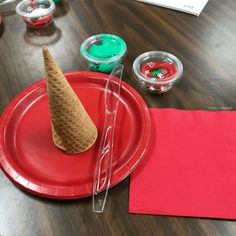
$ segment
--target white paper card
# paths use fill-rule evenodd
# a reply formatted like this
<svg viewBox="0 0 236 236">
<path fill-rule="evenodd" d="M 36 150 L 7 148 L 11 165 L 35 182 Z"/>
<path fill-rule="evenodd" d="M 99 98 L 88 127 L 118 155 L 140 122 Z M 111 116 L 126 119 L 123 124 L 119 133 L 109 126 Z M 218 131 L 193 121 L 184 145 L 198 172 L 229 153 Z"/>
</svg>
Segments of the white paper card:
<svg viewBox="0 0 236 236">
<path fill-rule="evenodd" d="M 180 11 L 198 16 L 199 16 L 202 11 L 207 3 L 209 1 L 207 0 L 135 0 L 138 1 L 155 5 Z"/>
</svg>

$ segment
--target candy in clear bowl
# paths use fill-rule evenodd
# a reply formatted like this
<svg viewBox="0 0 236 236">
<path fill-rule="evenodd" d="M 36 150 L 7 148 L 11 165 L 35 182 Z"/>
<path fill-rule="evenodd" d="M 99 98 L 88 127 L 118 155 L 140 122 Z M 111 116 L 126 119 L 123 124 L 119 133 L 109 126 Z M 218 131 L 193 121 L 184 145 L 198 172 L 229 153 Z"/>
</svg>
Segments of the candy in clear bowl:
<svg viewBox="0 0 236 236">
<path fill-rule="evenodd" d="M 172 88 L 176 82 L 182 78 L 183 72 L 183 66 L 180 60 L 175 56 L 173 54 L 161 51 L 150 51 L 152 52 L 147 52 L 140 55 L 136 58 L 133 64 L 133 72 L 135 79 L 137 79 L 139 86 L 149 93 L 154 94 L 160 94 L 166 92 Z"/>
</svg>

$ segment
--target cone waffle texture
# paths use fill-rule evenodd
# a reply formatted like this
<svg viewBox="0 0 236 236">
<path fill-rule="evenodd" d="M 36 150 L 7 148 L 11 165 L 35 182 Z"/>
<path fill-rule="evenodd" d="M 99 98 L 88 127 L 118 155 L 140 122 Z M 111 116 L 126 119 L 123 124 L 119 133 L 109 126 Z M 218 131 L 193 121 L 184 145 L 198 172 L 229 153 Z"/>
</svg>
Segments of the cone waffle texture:
<svg viewBox="0 0 236 236">
<path fill-rule="evenodd" d="M 46 81 L 48 94 L 49 104 L 51 115 L 51 121 L 53 141 L 56 146 L 61 149 L 68 153 L 79 153 L 84 151 L 88 149 L 93 145 L 97 138 L 97 129 L 93 122 L 87 113 L 84 107 L 64 76 L 62 72 L 54 59 L 51 55 L 47 47 L 43 47 L 43 52 L 46 76 Z"/>
</svg>

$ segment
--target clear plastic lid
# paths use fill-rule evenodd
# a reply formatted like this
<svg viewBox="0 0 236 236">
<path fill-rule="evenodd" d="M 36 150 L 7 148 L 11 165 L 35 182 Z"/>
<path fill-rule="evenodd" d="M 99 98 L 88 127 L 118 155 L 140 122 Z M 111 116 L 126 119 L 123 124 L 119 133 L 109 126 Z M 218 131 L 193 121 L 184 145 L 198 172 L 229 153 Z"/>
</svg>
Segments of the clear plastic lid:
<svg viewBox="0 0 236 236">
<path fill-rule="evenodd" d="M 16 7 L 16 12 L 23 17 L 32 18 L 42 17 L 47 15 L 52 14 L 55 12 L 56 6 L 55 8 L 55 3 L 51 0 L 22 0 Z"/>
<path fill-rule="evenodd" d="M 126 44 L 123 39 L 115 35 L 109 34 L 98 34 L 100 35 L 95 35 L 88 38 L 83 42 L 80 49 L 83 56 L 89 61 L 97 63 L 112 62 L 116 61 L 123 58 L 126 54 L 127 48 Z"/>
</svg>

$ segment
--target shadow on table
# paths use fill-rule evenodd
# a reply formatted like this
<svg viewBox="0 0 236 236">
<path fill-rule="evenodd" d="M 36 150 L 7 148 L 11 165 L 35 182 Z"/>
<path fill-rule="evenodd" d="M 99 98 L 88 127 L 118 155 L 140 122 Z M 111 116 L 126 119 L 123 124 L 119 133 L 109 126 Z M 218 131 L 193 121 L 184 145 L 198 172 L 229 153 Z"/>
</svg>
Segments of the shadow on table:
<svg viewBox="0 0 236 236">
<path fill-rule="evenodd" d="M 70 8 L 70 6 L 66 1 L 62 0 L 61 0 L 57 3 L 56 4 L 56 10 L 53 16 L 53 17 L 57 18 L 61 17 L 65 15 L 69 12 Z"/>
<path fill-rule="evenodd" d="M 52 24 L 45 28 L 39 29 L 32 29 L 27 27 L 26 31 L 24 35 L 24 40 L 29 44 L 36 46 L 40 46 L 40 47 L 46 44 L 48 45 L 56 43 L 61 37 L 61 31 L 60 29 L 56 27 L 54 23 L 52 23 Z"/>
<path fill-rule="evenodd" d="M 0 25 L 0 38 L 1 38 L 4 32 L 4 25 L 3 21 Z"/>
<path fill-rule="evenodd" d="M 57 199 L 42 197 L 38 195 L 34 194 L 33 194 L 22 189 L 18 186 L 16 186 L 22 194 L 31 199 L 33 199 L 39 202 L 52 205 L 59 206 L 63 205 L 66 206 L 71 206 L 75 205 L 79 203 L 86 207 L 90 208 L 92 212 L 92 196 L 82 197 L 83 198 L 67 199 Z M 122 192 L 126 191 L 127 188 L 128 190 L 129 182 L 129 178 L 126 178 L 123 180 L 118 184 L 110 189 L 109 188 L 107 203 L 111 202 L 111 201 L 115 203 L 113 204 L 118 204 L 120 200 L 120 197 L 122 197 Z"/>
<path fill-rule="evenodd" d="M 24 190 L 17 186 L 17 187 L 21 193 L 28 197 L 32 199 L 34 199 L 40 202 L 45 203 L 49 203 L 53 205 L 59 205 L 63 204 L 66 205 L 73 205 L 78 203 L 78 201 L 86 205 L 93 204 L 91 203 L 92 199 L 92 196 L 84 197 L 84 198 L 66 199 L 57 199 L 44 197 L 38 196 L 40 195 L 33 194 Z"/>
</svg>

